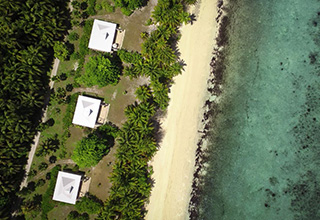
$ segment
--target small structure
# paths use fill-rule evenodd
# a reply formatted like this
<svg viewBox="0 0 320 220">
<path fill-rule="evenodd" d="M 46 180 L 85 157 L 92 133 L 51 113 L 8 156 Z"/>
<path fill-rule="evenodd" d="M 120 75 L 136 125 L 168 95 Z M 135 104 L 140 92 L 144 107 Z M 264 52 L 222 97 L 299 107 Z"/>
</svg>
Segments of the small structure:
<svg viewBox="0 0 320 220">
<path fill-rule="evenodd" d="M 53 199 L 54 200 L 71 204 L 75 204 L 78 196 L 81 180 L 82 175 L 78 175 L 65 172 L 59 171 L 56 183 L 54 192 Z"/>
<path fill-rule="evenodd" d="M 117 28 L 116 35 L 114 43 L 112 47 L 113 47 L 113 50 L 117 50 L 122 48 L 122 46 L 125 34 L 125 30 L 123 30 L 119 28 Z"/>
<path fill-rule="evenodd" d="M 117 25 L 113 23 L 108 22 L 95 19 L 93 25 L 90 38 L 88 47 L 91 49 L 106 52 L 111 52 L 116 32 Z"/>
<path fill-rule="evenodd" d="M 94 128 L 96 123 L 98 114 L 99 112 L 101 100 L 85 96 L 79 95 L 78 98 L 76 107 L 72 123 L 86 127 Z"/>
<path fill-rule="evenodd" d="M 82 183 L 79 195 L 79 198 L 84 197 L 89 191 L 89 189 L 91 181 L 91 177 L 84 177 Z"/>
<path fill-rule="evenodd" d="M 101 106 L 97 122 L 99 124 L 105 124 L 107 122 L 107 118 L 110 106 L 110 104 L 106 104 L 104 103 L 102 104 L 101 105 Z"/>
</svg>

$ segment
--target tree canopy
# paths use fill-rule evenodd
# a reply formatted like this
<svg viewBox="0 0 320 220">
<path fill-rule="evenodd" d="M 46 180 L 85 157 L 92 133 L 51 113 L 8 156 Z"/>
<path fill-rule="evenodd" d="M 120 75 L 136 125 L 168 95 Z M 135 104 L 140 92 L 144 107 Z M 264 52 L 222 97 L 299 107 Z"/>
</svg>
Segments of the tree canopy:
<svg viewBox="0 0 320 220">
<path fill-rule="evenodd" d="M 0 216 L 5 219 L 11 217 L 10 213 L 15 196 L 24 174 L 24 166 L 26 162 L 26 157 L 36 131 L 40 113 L 44 100 L 49 79 L 47 74 L 51 67 L 53 59 L 53 46 L 56 41 L 62 40 L 69 27 L 69 15 L 68 2 L 61 0 L 52 1 L 48 0 L 40 0 L 36 1 L 30 0 L 17 0 L 13 1 L 0 1 L 0 85 L 0 98 L 1 102 L 0 109 L 0 145 L 2 146 L 0 150 L 0 197 L 7 199 L 0 202 Z"/>
<path fill-rule="evenodd" d="M 96 56 L 90 57 L 88 62 L 85 66 L 85 74 L 83 75 L 78 79 L 79 83 L 89 87 L 92 86 L 97 85 L 100 87 L 106 86 L 110 84 L 112 85 L 116 85 L 118 83 L 121 72 L 121 68 L 120 68 L 119 64 L 112 59 L 112 57 L 108 57 L 105 55 L 100 54 Z"/>
<path fill-rule="evenodd" d="M 98 199 L 94 197 L 89 195 L 89 196 L 82 197 L 80 201 L 77 202 L 75 206 L 78 211 L 82 213 L 82 212 L 86 212 L 89 214 L 95 214 L 99 213 L 99 212 L 102 207 L 102 202 L 100 201 L 98 201 Z"/>
<path fill-rule="evenodd" d="M 76 144 L 76 148 L 73 152 L 72 158 L 80 168 L 95 166 L 101 160 L 103 156 L 107 154 L 109 150 L 106 140 L 99 138 L 95 135 L 92 134 L 87 137 L 84 138 Z"/>
</svg>

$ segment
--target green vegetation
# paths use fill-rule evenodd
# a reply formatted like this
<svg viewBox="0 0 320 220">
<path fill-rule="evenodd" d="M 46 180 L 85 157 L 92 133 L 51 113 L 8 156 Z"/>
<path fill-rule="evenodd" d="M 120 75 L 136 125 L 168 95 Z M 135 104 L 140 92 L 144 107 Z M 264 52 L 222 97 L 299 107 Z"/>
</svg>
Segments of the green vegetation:
<svg viewBox="0 0 320 220">
<path fill-rule="evenodd" d="M 26 156 L 30 149 L 30 146 L 37 129 L 39 120 L 39 114 L 43 105 L 49 78 L 47 74 L 51 67 L 53 59 L 53 46 L 55 42 L 62 40 L 69 27 L 69 10 L 67 6 L 67 1 L 58 0 L 54 1 L 44 0 L 35 1 L 27 0 L 26 1 L 19 0 L 15 1 L 0 1 L 0 36 L 1 40 L 0 45 L 0 98 L 1 102 L 0 111 L 0 145 L 3 146 L 0 150 L 0 174 L 0 198 L 6 198 L 0 200 L 0 215 L 2 219 L 7 219 L 11 217 L 10 212 L 16 198 L 16 194 L 19 190 L 19 186 L 24 174 L 24 166 L 26 162 Z"/>
<path fill-rule="evenodd" d="M 95 214 L 99 213 L 101 208 L 102 208 L 102 202 L 97 199 L 96 197 L 90 195 L 82 198 L 81 199 L 79 202 L 77 202 L 75 206 L 78 211 L 82 213 L 85 212 L 91 214 Z"/>
<path fill-rule="evenodd" d="M 124 123 L 118 139 L 119 146 L 116 153 L 117 159 L 111 177 L 112 186 L 110 191 L 110 195 L 104 205 L 104 208 L 97 219 L 143 219 L 145 215 L 144 205 L 151 192 L 151 178 L 152 168 L 148 166 L 148 162 L 156 152 L 157 146 L 155 139 L 157 132 L 154 126 L 155 114 L 156 110 L 160 109 L 165 110 L 169 104 L 168 89 L 172 82 L 172 78 L 181 72 L 182 66 L 179 62 L 173 48 L 174 43 L 178 39 L 177 30 L 178 26 L 185 22 L 189 22 L 189 15 L 184 10 L 183 2 L 179 0 L 159 0 L 157 5 L 154 10 L 153 15 L 154 22 L 159 24 L 158 29 L 152 32 L 150 36 L 146 35 L 146 39 L 142 46 L 142 52 L 140 56 L 126 51 L 119 51 L 118 54 L 121 60 L 130 64 L 124 68 L 124 74 L 134 78 L 138 76 L 146 76 L 150 77 L 151 81 L 150 87 L 146 85 L 138 88 L 135 93 L 141 102 L 128 106 L 124 112 L 128 120 Z"/>
<path fill-rule="evenodd" d="M 63 61 L 68 59 L 69 55 L 70 57 L 70 52 L 68 47 L 67 47 L 66 43 L 58 41 L 56 42 L 55 43 L 53 48 L 54 50 L 54 56 L 59 59 Z"/>
<path fill-rule="evenodd" d="M 81 214 L 76 211 L 72 211 L 68 214 L 67 219 L 68 220 L 89 220 L 89 215 L 86 213 Z"/>
<path fill-rule="evenodd" d="M 114 0 L 115 6 L 121 8 L 121 10 L 123 14 L 128 16 L 132 14 L 134 10 L 143 6 L 146 5 L 147 0 Z"/>
<path fill-rule="evenodd" d="M 97 165 L 104 155 L 108 154 L 110 147 L 114 146 L 114 139 L 117 134 L 117 128 L 113 127 L 107 123 L 106 125 L 100 126 L 95 132 L 91 133 L 86 137 L 82 138 L 77 144 L 72 156 L 73 161 L 75 161 L 80 168 L 89 167 Z"/>
<path fill-rule="evenodd" d="M 89 58 L 89 60 L 85 66 L 85 74 L 78 78 L 78 82 L 88 87 L 92 86 L 97 85 L 100 87 L 106 86 L 110 84 L 112 85 L 116 85 L 118 83 L 121 72 L 121 70 L 118 63 L 117 62 L 116 63 L 114 58 L 106 55 L 100 55 L 94 56 Z"/>
<path fill-rule="evenodd" d="M 41 219 L 47 219 L 47 216 L 48 212 L 52 210 L 57 202 L 53 201 L 52 198 L 55 186 L 58 173 L 61 169 L 61 167 L 62 166 L 58 165 L 52 169 L 50 174 L 50 178 L 48 187 L 46 191 L 43 195 L 42 197 L 41 210 L 42 211 L 41 215 Z"/>
<path fill-rule="evenodd" d="M 68 39 L 71 41 L 75 41 L 79 39 L 79 34 L 73 31 L 74 32 L 72 32 L 68 35 Z"/>
<path fill-rule="evenodd" d="M 103 156 L 107 154 L 109 150 L 109 146 L 107 146 L 106 141 L 103 139 L 99 138 L 95 135 L 92 134 L 85 138 L 84 138 L 79 142 L 77 144 L 72 156 L 73 161 L 75 161 L 80 168 L 95 166 L 101 160 Z"/>
</svg>

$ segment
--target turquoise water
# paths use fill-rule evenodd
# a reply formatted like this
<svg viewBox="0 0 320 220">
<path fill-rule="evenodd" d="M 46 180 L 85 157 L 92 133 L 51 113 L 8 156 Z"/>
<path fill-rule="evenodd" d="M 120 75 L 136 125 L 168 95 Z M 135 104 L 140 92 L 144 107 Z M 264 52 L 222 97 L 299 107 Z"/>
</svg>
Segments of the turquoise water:
<svg viewBox="0 0 320 220">
<path fill-rule="evenodd" d="M 231 220 L 252 219 L 268 220 L 273 219 L 320 219 L 320 77 L 320 0 L 230 0 L 229 9 L 229 16 L 231 23 L 229 27 L 229 42 L 225 49 L 226 59 L 226 70 L 224 75 L 223 88 L 213 119 L 214 128 L 209 149 L 208 166 L 204 184 L 204 191 L 199 207 L 201 219 Z"/>
</svg>

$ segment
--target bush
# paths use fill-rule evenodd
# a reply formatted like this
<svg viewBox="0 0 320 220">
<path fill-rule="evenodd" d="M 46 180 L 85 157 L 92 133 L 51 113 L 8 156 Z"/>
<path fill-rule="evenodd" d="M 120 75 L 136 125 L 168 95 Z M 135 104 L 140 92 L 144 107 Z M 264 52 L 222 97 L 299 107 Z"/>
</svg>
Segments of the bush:
<svg viewBox="0 0 320 220">
<path fill-rule="evenodd" d="M 80 212 L 86 212 L 90 214 L 95 214 L 99 213 L 99 212 L 102 207 L 102 202 L 100 201 L 96 198 L 92 196 L 85 196 L 87 197 L 82 197 L 80 201 L 76 203 L 75 208 Z"/>
<path fill-rule="evenodd" d="M 68 214 L 67 219 L 68 220 L 89 220 L 89 215 L 87 213 L 83 213 L 81 214 L 76 211 L 72 211 Z"/>
<path fill-rule="evenodd" d="M 57 136 L 56 136 L 52 138 L 48 138 L 41 143 L 39 148 L 36 153 L 36 156 L 45 156 L 53 152 L 56 152 L 59 148 L 60 142 Z"/>
<path fill-rule="evenodd" d="M 68 105 L 67 104 L 66 112 L 62 120 L 63 122 L 63 127 L 64 129 L 68 129 L 72 124 L 72 120 L 76 105 L 77 100 L 79 93 L 75 93 L 70 96 L 70 101 Z"/>
<path fill-rule="evenodd" d="M 43 131 L 48 128 L 53 126 L 55 123 L 54 119 L 52 118 L 49 119 L 45 122 L 44 123 L 40 123 L 38 127 L 38 130 L 42 132 Z"/>
<path fill-rule="evenodd" d="M 73 85 L 71 84 L 67 84 L 66 87 L 66 91 L 71 92 L 73 89 Z"/>
<path fill-rule="evenodd" d="M 75 41 L 79 39 L 79 34 L 75 32 L 71 32 L 68 36 L 68 39 L 71 41 Z"/>
<path fill-rule="evenodd" d="M 56 91 L 53 94 L 52 92 L 53 100 L 57 101 L 58 104 L 61 104 L 65 102 L 66 94 L 66 90 L 64 88 L 60 87 L 58 87 Z"/>
<path fill-rule="evenodd" d="M 105 1 L 104 0 L 101 4 L 102 7 L 106 12 L 111 13 L 115 11 L 115 7 L 110 4 L 109 2 Z"/>
<path fill-rule="evenodd" d="M 51 157 L 50 155 L 49 161 L 51 164 L 55 163 L 57 159 L 57 157 L 52 155 Z"/>
<path fill-rule="evenodd" d="M 141 54 L 137 52 L 130 52 L 122 49 L 117 51 L 117 55 L 118 55 L 122 62 L 133 64 L 136 64 L 143 61 L 143 58 Z"/>
<path fill-rule="evenodd" d="M 44 185 L 46 181 L 43 179 L 39 179 L 37 183 L 36 182 L 36 187 L 40 187 Z"/>
<path fill-rule="evenodd" d="M 125 8 L 121 8 L 121 11 L 124 15 L 129 16 L 133 13 L 133 11 L 129 9 Z"/>
<path fill-rule="evenodd" d="M 43 219 L 47 219 L 47 213 L 49 213 L 54 207 L 56 203 L 56 202 L 52 200 L 52 198 L 55 186 L 58 173 L 61 169 L 61 167 L 60 165 L 56 165 L 51 171 L 52 172 L 47 173 L 46 178 L 48 179 L 48 177 L 47 176 L 50 175 L 49 180 L 50 180 L 46 191 L 43 195 L 42 198 L 41 211 L 42 209 L 41 218 Z"/>
<path fill-rule="evenodd" d="M 44 162 L 40 163 L 40 165 L 38 167 L 39 170 L 42 171 L 47 169 L 48 165 L 47 163 Z"/>
<path fill-rule="evenodd" d="M 74 19 L 71 20 L 71 25 L 74 27 L 79 25 L 80 23 L 78 20 Z"/>
<path fill-rule="evenodd" d="M 100 4 L 96 4 L 95 9 L 98 11 L 102 9 L 102 5 Z"/>
<path fill-rule="evenodd" d="M 77 60 L 81 57 L 80 56 L 79 52 L 75 52 L 71 54 L 70 57 L 71 60 Z"/>
<path fill-rule="evenodd" d="M 49 173 L 46 173 L 46 180 L 50 180 L 51 178 L 51 172 L 47 172 Z"/>
<path fill-rule="evenodd" d="M 59 59 L 63 61 L 68 59 L 66 58 L 68 58 L 70 54 L 69 55 L 69 50 L 67 46 L 64 42 L 56 41 L 53 48 L 54 50 L 54 56 Z"/>
<path fill-rule="evenodd" d="M 101 54 L 93 57 L 90 57 L 88 62 L 85 67 L 85 74 L 81 76 L 78 80 L 78 82 L 86 86 L 90 87 L 96 85 L 100 87 L 106 86 L 110 84 L 112 85 L 116 85 L 118 83 L 121 72 L 121 69 L 118 64 L 113 61 L 112 59 Z"/>
<path fill-rule="evenodd" d="M 36 176 L 37 174 L 37 170 L 33 169 L 29 171 L 31 172 L 28 173 L 28 177 L 31 177 L 29 178 Z"/>
<path fill-rule="evenodd" d="M 105 139 L 99 138 L 95 135 L 94 134 L 90 134 L 89 136 L 82 139 L 81 141 L 77 142 L 76 147 L 73 152 L 72 159 L 80 168 L 89 167 L 97 165 L 100 160 L 101 160 L 103 156 L 107 154 L 109 150 L 109 147 L 107 146 L 107 142 Z"/>
</svg>

